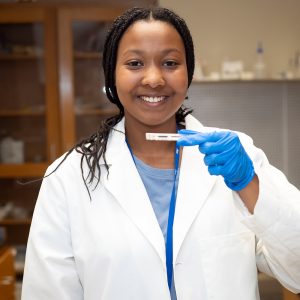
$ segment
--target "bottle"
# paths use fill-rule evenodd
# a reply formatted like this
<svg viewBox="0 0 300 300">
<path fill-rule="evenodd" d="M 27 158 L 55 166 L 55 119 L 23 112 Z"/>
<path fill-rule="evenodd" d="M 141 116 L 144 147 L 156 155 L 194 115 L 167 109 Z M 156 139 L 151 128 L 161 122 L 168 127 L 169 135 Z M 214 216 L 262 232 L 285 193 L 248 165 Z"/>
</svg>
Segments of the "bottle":
<svg viewBox="0 0 300 300">
<path fill-rule="evenodd" d="M 1 140 L 0 147 L 0 154 L 1 162 L 4 163 L 16 163 L 16 164 L 25 162 L 24 161 L 24 142 L 20 140 L 15 139 L 10 136 L 6 136 Z"/>
<path fill-rule="evenodd" d="M 264 60 L 264 51 L 262 42 L 258 42 L 256 50 L 256 61 L 254 65 L 254 77 L 257 79 L 262 79 L 266 78 L 266 68 Z"/>
<path fill-rule="evenodd" d="M 300 79 L 300 51 L 299 50 L 295 53 L 294 66 L 294 70 L 295 68 L 294 72 L 295 78 Z"/>
</svg>

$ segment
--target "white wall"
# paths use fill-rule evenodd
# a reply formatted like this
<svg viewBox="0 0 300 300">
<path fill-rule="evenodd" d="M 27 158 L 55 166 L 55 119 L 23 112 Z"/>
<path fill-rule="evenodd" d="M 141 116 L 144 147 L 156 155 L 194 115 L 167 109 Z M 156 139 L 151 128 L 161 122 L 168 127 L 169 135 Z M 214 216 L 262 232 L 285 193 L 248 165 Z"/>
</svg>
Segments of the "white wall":
<svg viewBox="0 0 300 300">
<path fill-rule="evenodd" d="M 300 0 L 159 0 L 159 4 L 172 9 L 185 19 L 192 33 L 196 50 L 197 56 L 207 63 L 207 72 L 215 71 L 219 71 L 221 67 L 221 61 L 227 57 L 232 60 L 242 59 L 247 70 L 252 70 L 255 57 L 255 52 L 257 41 L 263 41 L 265 52 L 265 58 L 269 75 L 274 75 L 288 68 L 289 59 L 294 56 L 297 49 L 300 49 Z"/>
</svg>

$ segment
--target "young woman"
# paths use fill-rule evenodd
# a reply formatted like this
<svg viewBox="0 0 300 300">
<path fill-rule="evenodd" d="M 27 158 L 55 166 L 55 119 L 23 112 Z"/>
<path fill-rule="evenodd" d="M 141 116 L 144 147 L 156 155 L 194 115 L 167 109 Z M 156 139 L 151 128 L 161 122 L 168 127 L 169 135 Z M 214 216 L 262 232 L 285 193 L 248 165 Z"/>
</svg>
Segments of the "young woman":
<svg viewBox="0 0 300 300">
<path fill-rule="evenodd" d="M 95 134 L 80 143 L 50 166 L 43 181 L 33 218 L 28 244 L 23 285 L 22 299 L 97 300 L 169 300 L 209 299 L 252 300 L 258 299 L 257 269 L 275 277 L 286 287 L 295 292 L 300 293 L 300 191 L 290 184 L 282 173 L 269 164 L 263 152 L 254 146 L 251 139 L 245 134 L 205 127 L 182 106 L 192 79 L 194 68 L 194 54 L 192 38 L 184 21 L 170 10 L 159 8 L 148 9 L 132 8 L 117 18 L 107 36 L 103 57 L 107 98 L 119 108 L 119 114 L 106 120 Z M 182 136 L 177 142 L 155 141 L 146 140 L 145 133 L 178 133 Z"/>
</svg>

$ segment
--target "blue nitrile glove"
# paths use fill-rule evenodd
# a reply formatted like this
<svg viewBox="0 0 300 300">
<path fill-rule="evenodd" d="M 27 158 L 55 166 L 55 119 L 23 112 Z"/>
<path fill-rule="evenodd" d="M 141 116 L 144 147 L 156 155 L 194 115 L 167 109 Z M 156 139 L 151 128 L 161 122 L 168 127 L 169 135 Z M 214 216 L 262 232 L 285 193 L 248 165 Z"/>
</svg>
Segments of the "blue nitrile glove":
<svg viewBox="0 0 300 300">
<path fill-rule="evenodd" d="M 191 146 L 198 145 L 201 153 L 205 154 L 204 163 L 208 166 L 208 170 L 211 175 L 222 175 L 227 186 L 231 189 L 236 191 L 243 190 L 253 178 L 255 174 L 252 162 L 242 145 L 237 134 L 231 131 L 219 131 L 204 133 L 188 130 L 181 130 L 177 132 L 183 136 L 177 141 L 177 145 L 182 146 Z"/>
</svg>

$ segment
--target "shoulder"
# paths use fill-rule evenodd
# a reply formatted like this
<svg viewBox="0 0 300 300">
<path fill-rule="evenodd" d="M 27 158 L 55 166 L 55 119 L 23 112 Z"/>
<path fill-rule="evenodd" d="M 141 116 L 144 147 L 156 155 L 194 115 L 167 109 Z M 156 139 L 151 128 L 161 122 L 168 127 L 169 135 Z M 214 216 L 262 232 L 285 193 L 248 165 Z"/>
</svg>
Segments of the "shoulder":
<svg viewBox="0 0 300 300">
<path fill-rule="evenodd" d="M 45 176 L 49 175 L 51 173 L 63 174 L 73 172 L 77 173 L 80 169 L 81 162 L 82 158 L 82 154 L 81 154 L 74 149 L 67 152 L 65 153 L 59 157 L 48 166 Z"/>
<path fill-rule="evenodd" d="M 80 148 L 76 149 L 76 147 L 67 152 L 63 154 L 50 164 L 46 172 L 45 176 L 47 176 L 54 173 L 58 176 L 70 175 L 72 177 L 80 175 L 81 178 L 88 178 L 90 175 L 91 163 L 94 159 L 98 160 L 97 163 L 99 166 L 109 164 L 111 157 L 117 157 L 119 153 L 121 145 L 125 144 L 125 139 L 124 118 L 114 126 L 110 131 L 105 148 L 105 150 L 100 156 L 96 155 L 94 157 L 93 153 L 87 154 L 83 154 Z M 87 148 L 91 145 L 85 143 L 84 147 Z"/>
</svg>

